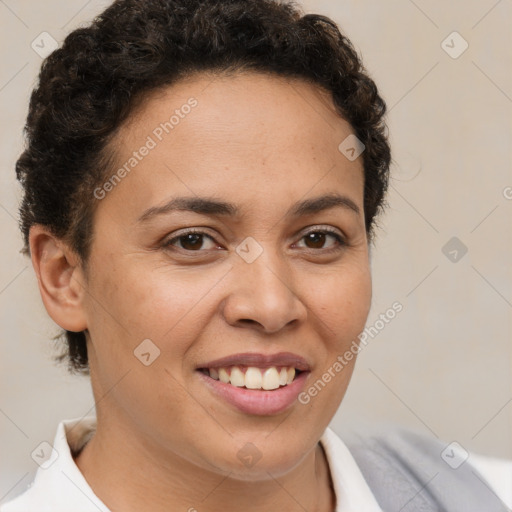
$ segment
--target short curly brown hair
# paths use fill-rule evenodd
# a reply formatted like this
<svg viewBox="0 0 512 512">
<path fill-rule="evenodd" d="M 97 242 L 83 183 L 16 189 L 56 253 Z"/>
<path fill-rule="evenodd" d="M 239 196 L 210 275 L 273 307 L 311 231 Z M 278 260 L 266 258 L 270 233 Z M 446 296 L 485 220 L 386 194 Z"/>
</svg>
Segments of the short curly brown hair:
<svg viewBox="0 0 512 512">
<path fill-rule="evenodd" d="M 140 98 L 160 87 L 172 85 L 181 79 L 201 71 L 230 72 L 249 70 L 305 80 L 329 92 L 340 115 L 350 123 L 356 135 L 364 144 L 364 205 L 367 232 L 371 240 L 376 215 L 383 209 L 391 158 L 384 119 L 386 105 L 352 45 L 330 18 L 316 14 L 306 14 L 294 1 L 260 0 L 117 0 L 85 28 L 76 29 L 67 36 L 62 46 L 44 60 L 37 85 L 32 92 L 25 129 L 27 144 L 16 165 L 16 174 L 25 191 L 20 208 L 20 226 L 24 239 L 23 253 L 29 254 L 29 229 L 34 224 L 44 225 L 57 237 L 68 243 L 86 270 L 93 231 L 93 217 L 96 201 L 92 191 L 107 177 L 109 165 L 108 143 L 112 140 L 121 124 L 132 112 Z M 65 337 L 65 351 L 55 358 L 58 362 L 67 361 L 71 373 L 89 373 L 85 332 L 63 331 L 56 339 Z"/>
</svg>

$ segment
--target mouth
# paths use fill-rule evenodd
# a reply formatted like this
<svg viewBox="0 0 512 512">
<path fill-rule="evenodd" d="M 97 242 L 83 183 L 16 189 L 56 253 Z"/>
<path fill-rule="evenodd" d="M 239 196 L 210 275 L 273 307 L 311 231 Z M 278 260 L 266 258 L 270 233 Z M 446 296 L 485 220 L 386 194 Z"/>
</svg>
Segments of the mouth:
<svg viewBox="0 0 512 512">
<path fill-rule="evenodd" d="M 270 391 L 289 385 L 303 372 L 292 366 L 273 366 L 266 368 L 251 366 L 235 365 L 213 368 L 201 368 L 198 370 L 212 379 L 229 385 L 245 389 Z"/>
<path fill-rule="evenodd" d="M 215 398 L 219 399 L 243 413 L 254 415 L 271 415 L 280 413 L 293 406 L 299 394 L 304 388 L 307 377 L 311 372 L 310 366 L 305 359 L 295 354 L 285 353 L 269 355 L 250 353 L 232 355 L 203 364 L 196 368 L 201 381 L 212 393 Z"/>
</svg>

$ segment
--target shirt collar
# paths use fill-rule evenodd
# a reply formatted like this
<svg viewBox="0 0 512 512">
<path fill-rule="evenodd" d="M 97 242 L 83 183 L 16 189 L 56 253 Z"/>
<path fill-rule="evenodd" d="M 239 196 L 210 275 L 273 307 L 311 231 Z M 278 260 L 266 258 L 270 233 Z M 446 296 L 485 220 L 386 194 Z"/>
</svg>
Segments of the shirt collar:
<svg viewBox="0 0 512 512">
<path fill-rule="evenodd" d="M 327 428 L 322 436 L 320 440 L 326 454 L 336 497 L 336 512 L 359 512 L 363 510 L 366 512 L 383 512 L 378 504 L 375 497 L 363 476 L 357 464 L 346 445 L 338 435 L 331 429 Z"/>
<path fill-rule="evenodd" d="M 80 451 L 94 434 L 96 426 L 96 417 L 91 416 L 83 418 L 64 420 L 59 423 L 53 446 L 58 458 L 47 468 L 40 467 L 37 472 L 34 481 L 26 492 L 11 502 L 13 508 L 6 504 L 5 512 L 23 510 L 27 507 L 34 511 L 37 505 L 37 511 L 68 512 L 71 505 L 74 512 L 110 512 L 106 505 L 96 496 L 80 471 L 74 460 L 74 456 Z M 374 496 L 346 445 L 331 429 L 327 428 L 320 440 L 326 455 L 336 498 L 336 512 L 382 512 Z"/>
<path fill-rule="evenodd" d="M 40 465 L 37 471 L 33 482 L 25 492 L 10 502 L 2 506 L 2 512 L 19 512 L 28 510 L 40 512 L 85 512 L 110 512 L 106 505 L 95 495 L 74 461 L 72 451 L 76 453 L 80 447 L 84 445 L 94 431 L 96 420 L 95 416 L 68 420 L 64 420 L 59 423 L 52 447 L 48 446 L 42 450 L 51 456 Z"/>
</svg>

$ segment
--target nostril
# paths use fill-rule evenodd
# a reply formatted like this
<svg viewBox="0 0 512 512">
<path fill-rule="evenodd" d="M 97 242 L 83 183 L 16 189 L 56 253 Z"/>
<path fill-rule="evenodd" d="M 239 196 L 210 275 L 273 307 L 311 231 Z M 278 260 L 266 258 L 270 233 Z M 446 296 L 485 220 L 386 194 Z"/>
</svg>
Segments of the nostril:
<svg viewBox="0 0 512 512">
<path fill-rule="evenodd" d="M 258 324 L 258 322 L 254 320 L 250 319 L 240 319 L 240 322 L 247 323 L 251 323 L 251 324 L 255 323 Z"/>
</svg>

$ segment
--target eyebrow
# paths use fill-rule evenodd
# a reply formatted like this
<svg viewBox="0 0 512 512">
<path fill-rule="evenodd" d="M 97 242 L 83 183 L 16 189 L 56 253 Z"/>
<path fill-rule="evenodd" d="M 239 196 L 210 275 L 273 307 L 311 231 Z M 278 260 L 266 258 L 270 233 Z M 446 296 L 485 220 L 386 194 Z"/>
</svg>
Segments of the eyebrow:
<svg viewBox="0 0 512 512">
<path fill-rule="evenodd" d="M 145 222 L 157 216 L 167 214 L 176 211 L 188 211 L 200 214 L 214 216 L 229 216 L 233 217 L 240 216 L 240 208 L 234 204 L 226 202 L 210 197 L 176 197 L 171 199 L 163 205 L 149 208 L 138 218 L 137 222 Z M 309 215 L 321 212 L 336 207 L 344 208 L 360 216 L 360 208 L 348 197 L 337 194 L 329 194 L 301 201 L 294 204 L 285 214 L 286 217 L 296 217 Z"/>
</svg>

